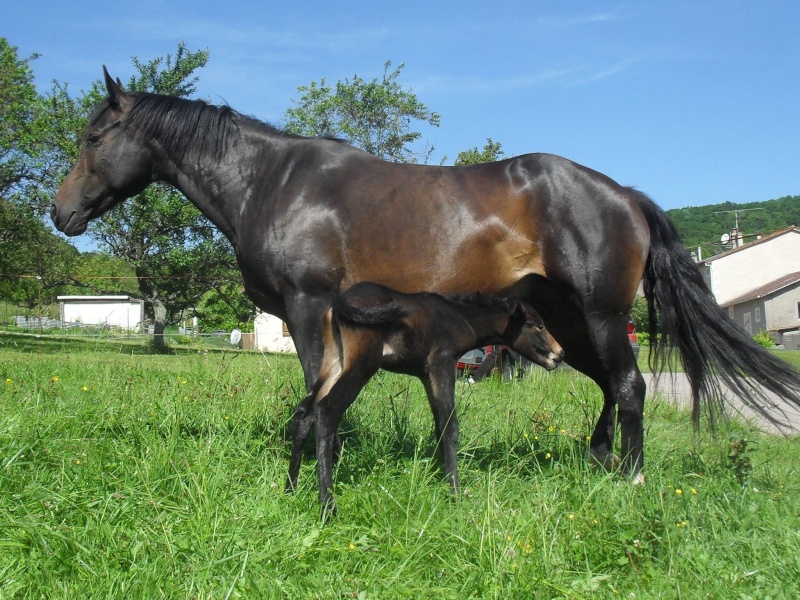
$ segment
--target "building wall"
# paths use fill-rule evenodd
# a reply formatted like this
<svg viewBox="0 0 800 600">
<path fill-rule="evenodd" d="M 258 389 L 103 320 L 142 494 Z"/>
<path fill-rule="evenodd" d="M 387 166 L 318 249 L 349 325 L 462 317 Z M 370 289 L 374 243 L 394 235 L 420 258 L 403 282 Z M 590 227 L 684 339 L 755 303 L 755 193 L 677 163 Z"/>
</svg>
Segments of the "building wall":
<svg viewBox="0 0 800 600">
<path fill-rule="evenodd" d="M 734 299 L 797 270 L 800 263 L 800 232 L 792 231 L 766 241 L 748 246 L 743 249 L 721 257 L 707 263 L 706 270 L 710 269 L 710 274 L 704 274 L 710 281 L 711 289 L 718 303 L 723 305 Z"/>
<path fill-rule="evenodd" d="M 800 317 L 798 314 L 800 302 L 800 282 L 792 286 L 781 290 L 772 295 L 767 301 L 767 329 L 772 330 L 784 330 L 800 327 Z"/>
<path fill-rule="evenodd" d="M 141 328 L 143 317 L 143 304 L 136 300 L 127 300 L 125 301 L 61 301 L 61 320 L 66 323 L 80 323 L 86 325 L 104 325 L 124 328 L 132 330 Z"/>
<path fill-rule="evenodd" d="M 256 316 L 254 322 L 254 326 L 255 348 L 270 352 L 296 353 L 296 349 L 294 343 L 281 319 L 263 312 L 259 312 Z"/>
<path fill-rule="evenodd" d="M 770 328 L 767 326 L 767 308 L 764 299 L 756 299 L 729 307 L 729 316 L 732 308 L 733 310 L 733 320 L 741 327 L 751 335 Z"/>
</svg>

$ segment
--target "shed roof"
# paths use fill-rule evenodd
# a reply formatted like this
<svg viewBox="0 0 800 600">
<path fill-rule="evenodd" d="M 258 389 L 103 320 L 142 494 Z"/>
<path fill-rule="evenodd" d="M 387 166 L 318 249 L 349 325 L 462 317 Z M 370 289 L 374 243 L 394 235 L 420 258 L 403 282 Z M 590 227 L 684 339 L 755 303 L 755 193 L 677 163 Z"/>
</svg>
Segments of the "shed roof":
<svg viewBox="0 0 800 600">
<path fill-rule="evenodd" d="M 133 298 L 127 295 L 104 295 L 100 296 L 84 295 L 67 295 L 63 296 L 57 296 L 57 300 L 69 302 L 79 301 L 92 302 L 105 301 L 110 302 L 133 301 L 139 301 L 139 299 Z"/>
<path fill-rule="evenodd" d="M 757 288 L 727 302 L 722 307 L 724 308 L 752 300 L 758 299 L 774 293 L 800 282 L 800 272 L 796 272 L 780 278 Z"/>
</svg>

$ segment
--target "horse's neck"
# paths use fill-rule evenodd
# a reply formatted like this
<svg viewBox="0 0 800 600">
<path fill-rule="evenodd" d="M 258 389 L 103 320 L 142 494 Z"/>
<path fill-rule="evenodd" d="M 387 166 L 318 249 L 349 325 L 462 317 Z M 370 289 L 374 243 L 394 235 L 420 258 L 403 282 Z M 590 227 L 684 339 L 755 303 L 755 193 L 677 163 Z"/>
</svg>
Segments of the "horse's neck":
<svg viewBox="0 0 800 600">
<path fill-rule="evenodd" d="M 247 163 L 255 161 L 252 151 L 244 139 L 233 143 L 226 153 L 217 161 L 210 157 L 191 152 L 177 160 L 167 159 L 163 179 L 177 188 L 229 239 L 236 249 L 238 241 L 238 231 L 243 204 L 252 193 L 252 182 L 247 181 L 246 174 L 254 172 L 254 168 L 248 168 Z"/>
</svg>

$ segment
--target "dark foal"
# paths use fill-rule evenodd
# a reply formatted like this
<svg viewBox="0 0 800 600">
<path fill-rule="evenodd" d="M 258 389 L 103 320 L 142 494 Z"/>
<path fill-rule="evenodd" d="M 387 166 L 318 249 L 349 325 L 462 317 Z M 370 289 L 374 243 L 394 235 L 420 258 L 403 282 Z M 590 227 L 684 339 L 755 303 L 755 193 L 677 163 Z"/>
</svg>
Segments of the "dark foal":
<svg viewBox="0 0 800 600">
<path fill-rule="evenodd" d="M 448 298 L 432 293 L 405 294 L 375 283 L 358 283 L 336 297 L 323 318 L 324 354 L 320 375 L 313 388 L 309 410 L 304 414 L 298 409 L 292 423 L 293 442 L 287 491 L 296 486 L 304 443 L 313 424 L 316 430 L 316 447 L 321 503 L 329 509 L 335 508 L 332 492 L 332 465 L 338 449 L 337 433 L 340 420 L 366 383 L 380 368 L 417 377 L 423 382 L 434 417 L 436 436 L 441 449 L 446 476 L 455 492 L 459 486 L 456 456 L 458 429 L 454 398 L 457 359 L 467 350 L 489 344 L 506 344 L 526 358 L 550 370 L 555 368 L 563 357 L 563 350 L 547 331 L 539 314 L 528 304 L 479 295 L 469 298 Z"/>
</svg>

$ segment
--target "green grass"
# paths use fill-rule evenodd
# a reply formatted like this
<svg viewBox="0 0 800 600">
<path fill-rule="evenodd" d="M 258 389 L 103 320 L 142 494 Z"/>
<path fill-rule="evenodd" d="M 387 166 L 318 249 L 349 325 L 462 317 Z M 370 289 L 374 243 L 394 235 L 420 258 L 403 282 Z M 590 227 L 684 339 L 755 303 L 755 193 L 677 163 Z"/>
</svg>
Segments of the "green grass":
<svg viewBox="0 0 800 600">
<path fill-rule="evenodd" d="M 324 526 L 319 519 L 314 459 L 309 447 L 297 493 L 283 494 L 289 450 L 286 427 L 292 406 L 303 397 L 302 376 L 296 358 L 248 353 L 197 352 L 163 356 L 139 355 L 137 348 L 118 344 L 27 341 L 0 335 L 0 591 L 0 598 L 531 598 L 791 598 L 800 595 L 800 448 L 796 439 L 770 437 L 738 424 L 714 436 L 693 434 L 689 416 L 653 402 L 646 407 L 647 485 L 634 488 L 618 475 L 593 472 L 582 457 L 602 399 L 595 385 L 573 371 L 535 372 L 519 383 L 504 385 L 492 379 L 475 386 L 459 384 L 461 496 L 452 499 L 435 458 L 431 419 L 421 385 L 416 380 L 379 372 L 345 418 L 343 456 L 335 474 L 339 515 Z"/>
</svg>

